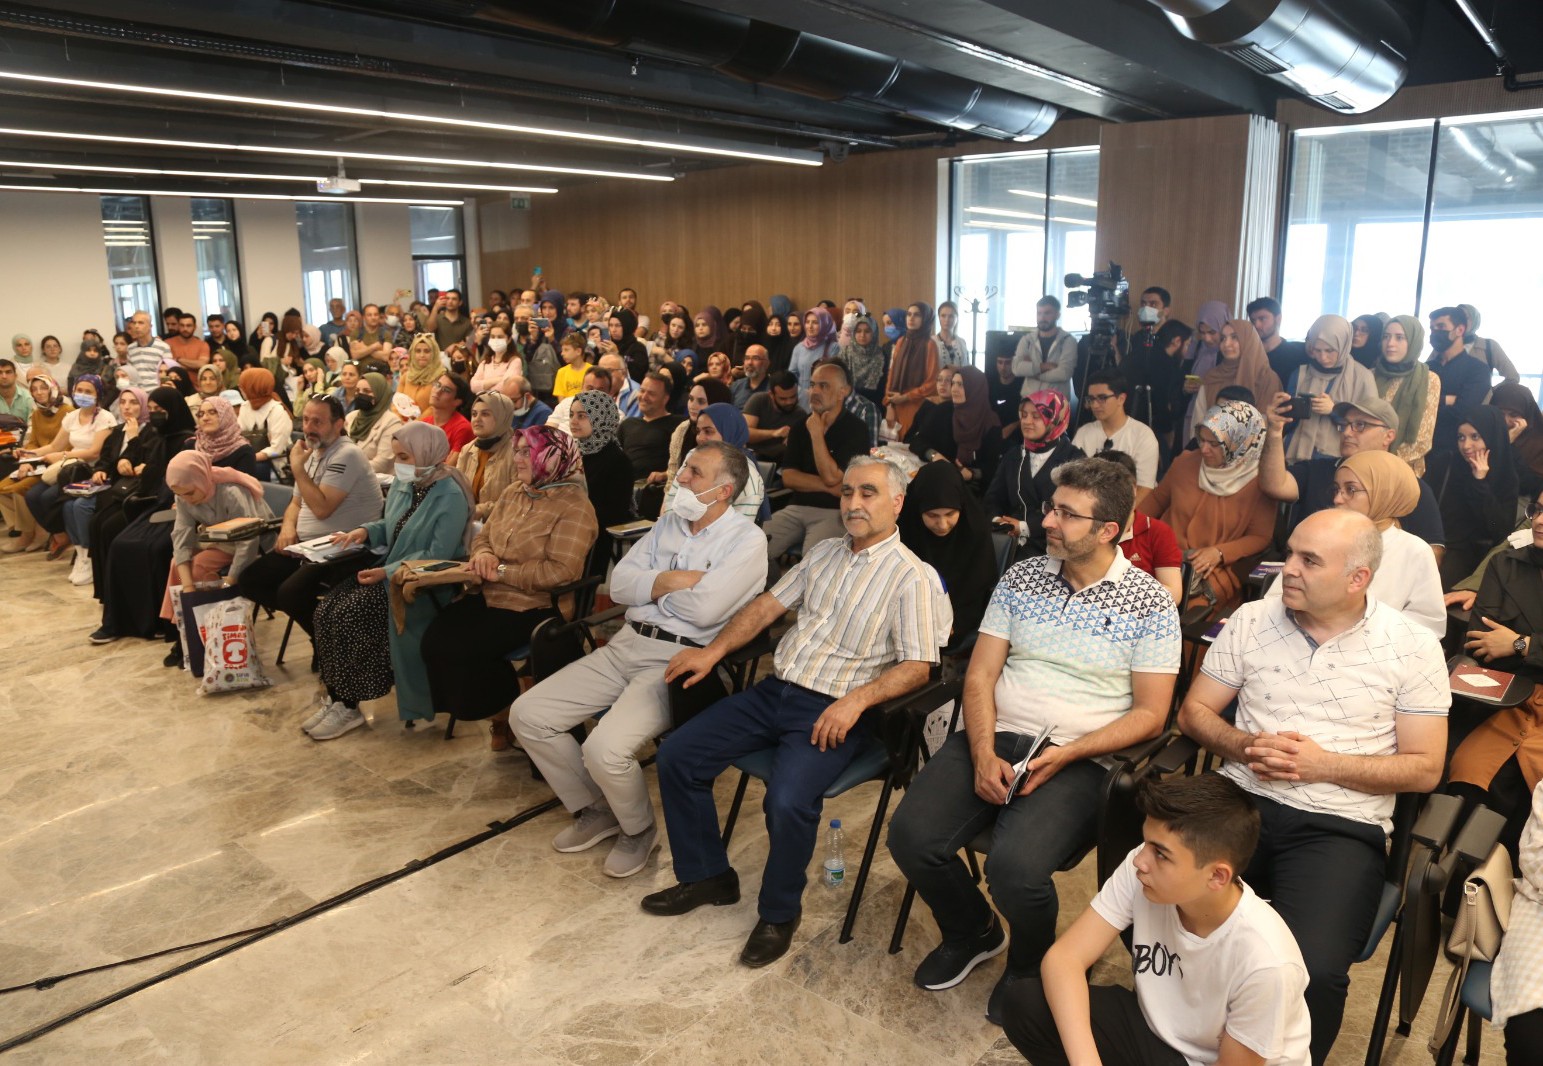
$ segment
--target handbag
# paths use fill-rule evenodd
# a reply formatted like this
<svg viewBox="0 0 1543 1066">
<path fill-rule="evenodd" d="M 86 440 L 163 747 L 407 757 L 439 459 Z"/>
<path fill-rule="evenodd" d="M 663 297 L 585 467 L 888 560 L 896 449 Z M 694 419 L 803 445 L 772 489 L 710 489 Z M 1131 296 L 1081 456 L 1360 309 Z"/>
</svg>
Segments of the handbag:
<svg viewBox="0 0 1543 1066">
<path fill-rule="evenodd" d="M 1472 961 L 1493 962 L 1498 954 L 1509 920 L 1514 893 L 1513 871 L 1509 854 L 1503 845 L 1496 844 L 1488 857 L 1464 882 L 1462 900 L 1446 946 L 1447 955 L 1456 963 L 1441 997 L 1440 1008 L 1429 1046 L 1430 1050 L 1437 1058 L 1461 1015 L 1461 990 Z"/>
</svg>

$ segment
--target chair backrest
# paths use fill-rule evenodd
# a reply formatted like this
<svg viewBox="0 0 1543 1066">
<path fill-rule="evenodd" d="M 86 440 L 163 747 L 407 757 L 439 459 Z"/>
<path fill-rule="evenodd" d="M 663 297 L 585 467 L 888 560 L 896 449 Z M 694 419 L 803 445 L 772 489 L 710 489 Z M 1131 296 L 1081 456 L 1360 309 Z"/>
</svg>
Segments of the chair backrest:
<svg viewBox="0 0 1543 1066">
<path fill-rule="evenodd" d="M 264 500 L 275 516 L 282 516 L 292 500 L 294 493 L 293 487 L 276 482 L 262 482 Z"/>
<path fill-rule="evenodd" d="M 1011 534 L 999 531 L 993 531 L 992 538 L 997 567 L 998 579 L 1002 577 L 1011 562 L 1015 543 L 1015 539 Z"/>
</svg>

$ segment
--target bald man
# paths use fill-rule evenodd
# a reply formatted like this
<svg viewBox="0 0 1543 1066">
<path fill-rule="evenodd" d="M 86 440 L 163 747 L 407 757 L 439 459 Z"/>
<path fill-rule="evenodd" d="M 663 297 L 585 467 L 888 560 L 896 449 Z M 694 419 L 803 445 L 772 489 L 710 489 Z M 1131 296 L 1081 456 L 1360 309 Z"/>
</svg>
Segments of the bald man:
<svg viewBox="0 0 1543 1066">
<path fill-rule="evenodd" d="M 1263 820 L 1260 844 L 1242 878 L 1278 910 L 1300 945 L 1310 978 L 1306 998 L 1312 1017 L 1312 1060 L 1324 1063 L 1338 1033 L 1349 983 L 1348 970 L 1364 946 L 1377 912 L 1396 793 L 1432 791 L 1443 775 L 1450 692 L 1443 656 L 1435 635 L 1366 592 L 1383 556 L 1380 536 L 1369 518 L 1344 508 L 1310 514 L 1292 532 L 1281 577 L 1282 595 L 1246 603 L 1231 616 L 1207 655 L 1179 714 L 1181 730 L 1227 761 L 1221 771 L 1251 794 Z M 1234 700 L 1238 703 L 1234 726 L 1221 716 Z"/>
</svg>

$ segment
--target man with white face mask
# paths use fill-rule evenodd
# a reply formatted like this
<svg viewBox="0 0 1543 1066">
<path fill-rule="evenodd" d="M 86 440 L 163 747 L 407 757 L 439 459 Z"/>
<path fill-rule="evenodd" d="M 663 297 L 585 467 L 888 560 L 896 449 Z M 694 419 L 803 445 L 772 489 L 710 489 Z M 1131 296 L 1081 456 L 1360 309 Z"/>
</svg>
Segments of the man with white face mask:
<svg viewBox="0 0 1543 1066">
<path fill-rule="evenodd" d="M 587 850 L 607 838 L 618 837 L 603 866 L 606 875 L 625 878 L 642 870 L 658 841 L 657 826 L 636 751 L 672 726 L 663 668 L 682 647 L 700 648 L 717 636 L 724 623 L 764 587 L 767 563 L 762 534 L 753 522 L 731 508 L 751 473 L 744 452 L 721 442 L 700 443 L 682 462 L 671 507 L 615 567 L 609 584 L 612 600 L 627 607 L 625 626 L 611 642 L 530 689 L 514 703 L 509 722 L 525 751 L 574 818 L 553 840 L 555 850 L 569 853 Z M 604 710 L 600 723 L 581 747 L 568 730 Z"/>
</svg>

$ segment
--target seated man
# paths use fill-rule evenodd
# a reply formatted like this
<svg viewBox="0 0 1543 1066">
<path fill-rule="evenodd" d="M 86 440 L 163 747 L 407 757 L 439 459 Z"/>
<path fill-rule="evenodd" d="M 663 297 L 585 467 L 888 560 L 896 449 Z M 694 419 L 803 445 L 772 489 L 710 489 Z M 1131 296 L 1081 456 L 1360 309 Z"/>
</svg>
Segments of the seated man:
<svg viewBox="0 0 1543 1066">
<path fill-rule="evenodd" d="M 618 441 L 631 464 L 635 481 L 647 482 L 637 501 L 639 517 L 652 519 L 658 516 L 663 498 L 663 490 L 669 459 L 669 446 L 675 428 L 684 417 L 673 413 L 667 407 L 672 385 L 671 378 L 655 370 L 644 377 L 638 393 L 640 416 L 622 420 L 618 433 Z M 609 374 L 602 388 L 609 392 Z"/>
<path fill-rule="evenodd" d="M 760 460 L 780 463 L 785 455 L 787 442 L 793 428 L 808 417 L 808 412 L 799 406 L 799 391 L 797 378 L 787 371 L 775 371 L 768 376 L 766 391 L 753 395 L 747 400 L 743 410 L 749 430 L 750 446 Z"/>
<path fill-rule="evenodd" d="M 1182 604 L 1184 597 L 1182 573 L 1183 556 L 1172 528 L 1161 520 L 1133 510 L 1119 541 L 1120 551 L 1134 566 L 1154 576 L 1169 592 L 1176 604 Z M 1133 478 L 1137 477 L 1135 460 L 1124 452 L 1112 449 L 1100 449 L 1089 457 L 1119 465 Z M 1139 483 L 1136 492 L 1140 493 Z"/>
<path fill-rule="evenodd" d="M 610 580 L 610 598 L 627 607 L 626 624 L 609 643 L 536 685 L 514 703 L 511 725 L 528 756 L 575 819 L 552 842 L 558 852 L 581 852 L 609 837 L 620 835 L 603 865 L 605 874 L 627 877 L 642 869 L 657 843 L 657 828 L 636 749 L 671 728 L 665 666 L 681 646 L 698 648 L 715 638 L 731 616 L 765 588 L 766 564 L 763 535 L 752 521 L 731 508 L 750 476 L 748 461 L 741 449 L 716 441 L 699 443 L 681 464 L 673 505 L 615 567 Z M 569 729 L 602 711 L 604 715 L 581 749 Z"/>
<path fill-rule="evenodd" d="M 524 429 L 533 426 L 545 425 L 552 414 L 552 408 L 540 400 L 531 389 L 528 380 L 518 373 L 510 373 L 505 376 L 497 387 L 498 391 L 510 399 L 514 406 L 512 425 L 514 429 Z"/>
<path fill-rule="evenodd" d="M 1169 592 L 1150 575 L 1132 566 L 1117 547 L 1134 499 L 1134 480 L 1115 464 L 1082 458 L 1056 468 L 1054 494 L 1044 517 L 1048 553 L 1012 566 L 992 594 L 963 685 L 965 731 L 953 733 L 917 776 L 890 822 L 889 847 L 898 866 L 933 912 L 944 941 L 918 965 L 915 984 L 932 992 L 952 987 L 1008 943 L 1001 925 L 958 854 L 979 832 L 995 827 L 985 870 L 995 903 L 1012 931 L 1007 967 L 988 1001 L 987 1018 L 1000 1025 L 1001 1000 L 1011 980 L 1038 975 L 1041 958 L 1054 940 L 1058 903 L 1052 874 L 1094 839 L 1105 766 L 1098 757 L 1158 735 L 1165 726 L 1181 656 L 1177 610 Z M 1008 792 L 1034 735 L 1048 727 L 1051 744 L 1028 764 L 1031 774 L 1014 795 Z"/>
<path fill-rule="evenodd" d="M 1208 652 L 1180 711 L 1182 731 L 1228 761 L 1221 771 L 1253 795 L 1262 818 L 1262 841 L 1243 877 L 1280 912 L 1301 948 L 1309 976 L 1306 998 L 1312 1017 L 1312 1062 L 1323 1063 L 1338 1033 L 1349 984 L 1348 967 L 1363 948 L 1378 908 L 1395 792 L 1430 792 L 1442 778 L 1451 695 L 1441 648 L 1432 632 L 1365 593 L 1381 560 L 1382 540 L 1370 518 L 1336 507 L 1310 515 L 1292 532 L 1281 576 L 1282 596 L 1245 603 L 1233 614 Z M 1235 726 L 1221 716 L 1236 698 Z"/>
<path fill-rule="evenodd" d="M 868 742 L 868 727 L 859 720 L 866 709 L 924 685 L 952 624 L 951 610 L 935 572 L 901 544 L 896 524 L 906 488 L 905 475 L 891 463 L 864 455 L 850 463 L 842 483 L 842 510 L 847 536 L 820 543 L 774 586 L 737 613 L 706 648 L 680 651 L 666 669 L 666 681 L 685 676 L 687 686 L 701 681 L 728 653 L 744 645 L 789 610 L 798 608 L 797 622 L 776 647 L 773 676 L 712 706 L 675 731 L 661 746 L 658 759 L 660 788 L 678 885 L 643 898 L 643 910 L 658 915 L 681 915 L 703 904 L 731 904 L 739 900 L 739 877 L 730 865 L 719 831 L 712 783 L 735 758 L 777 744 L 776 772 L 764 799 L 770 846 L 759 898 L 759 919 L 740 956 L 742 964 L 758 968 L 784 955 L 800 920 L 805 873 L 815 847 L 824 792 Z"/>
<path fill-rule="evenodd" d="M 1007 1035 L 1032 1066 L 1054 1066 L 1087 1061 L 1175 1066 L 1198 1062 L 1274 1066 L 1308 1066 L 1309 1020 L 1303 994 L 1308 979 L 1298 946 L 1280 916 L 1239 877 L 1258 843 L 1260 820 L 1248 794 L 1218 773 L 1142 781 L 1135 800 L 1145 819 L 1143 840 L 1109 878 L 1088 907 L 1045 955 L 1040 978 L 1017 983 L 1005 1001 Z M 1134 991 L 1117 985 L 1089 987 L 1086 974 L 1124 929 L 1133 929 Z"/>
<path fill-rule="evenodd" d="M 1292 397 L 1286 393 L 1276 394 L 1271 405 L 1262 409 L 1267 421 L 1266 435 L 1258 471 L 1261 490 L 1273 500 L 1297 503 L 1292 515 L 1293 526 L 1312 513 L 1334 507 L 1335 473 L 1340 461 L 1359 450 L 1389 451 L 1399 429 L 1399 418 L 1390 403 L 1377 397 L 1358 404 L 1338 403 L 1330 416 L 1339 428 L 1340 460 L 1316 457 L 1286 465 L 1284 439 Z M 1429 485 L 1420 478 L 1420 500 L 1414 511 L 1399 520 L 1401 528 L 1433 546 L 1440 562 L 1445 537 L 1439 505 Z"/>
<path fill-rule="evenodd" d="M 781 467 L 782 484 L 793 492 L 789 504 L 774 514 L 765 524 L 769 557 L 774 560 L 793 549 L 805 555 L 820 541 L 841 536 L 844 522 L 840 503 L 845 494 L 842 471 L 855 456 L 865 455 L 871 447 L 869 432 L 862 420 L 843 408 L 853 388 L 845 365 L 830 359 L 813 367 L 809 392 L 811 415 L 791 429 Z"/>
<path fill-rule="evenodd" d="M 242 570 L 237 583 L 242 595 L 260 606 L 288 614 L 309 635 L 313 634 L 313 615 L 325 587 L 376 562 L 368 552 L 325 563 L 306 563 L 282 549 L 327 534 L 351 531 L 382 517 L 384 501 L 379 482 L 364 451 L 345 434 L 342 404 L 330 394 L 309 399 L 302 412 L 303 439 L 294 444 L 288 460 L 294 479 L 294 494 L 282 517 L 282 526 L 274 550 Z"/>
</svg>

